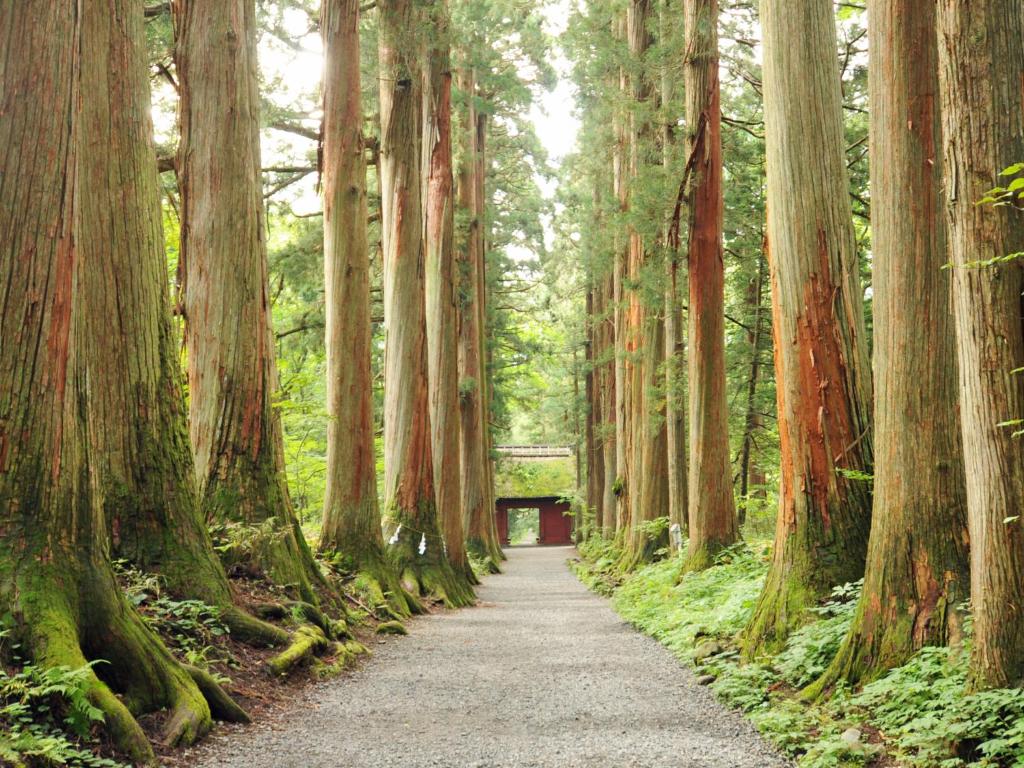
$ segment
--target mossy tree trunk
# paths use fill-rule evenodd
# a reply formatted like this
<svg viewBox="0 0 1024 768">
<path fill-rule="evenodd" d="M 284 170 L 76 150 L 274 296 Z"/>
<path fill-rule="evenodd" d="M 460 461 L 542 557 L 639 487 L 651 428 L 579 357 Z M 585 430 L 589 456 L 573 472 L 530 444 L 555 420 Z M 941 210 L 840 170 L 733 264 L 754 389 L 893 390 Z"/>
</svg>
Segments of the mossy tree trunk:
<svg viewBox="0 0 1024 768">
<path fill-rule="evenodd" d="M 225 622 L 241 637 L 261 643 L 284 643 L 288 634 L 235 608 L 228 580 L 214 550 L 199 509 L 181 380 L 179 345 L 171 322 L 155 153 L 152 144 L 152 129 L 143 19 L 135 3 L 117 0 L 104 13 L 86 13 L 82 67 L 101 84 L 83 100 L 81 111 L 83 146 L 79 164 L 80 203 L 77 247 L 92 267 L 85 271 L 82 290 L 91 298 L 85 307 L 84 323 L 95 351 L 103 357 L 92 366 L 90 410 L 95 421 L 93 465 L 98 473 L 114 553 L 147 570 L 159 571 L 173 594 L 200 599 L 222 609 Z"/>
<path fill-rule="evenodd" d="M 394 610 L 406 615 L 413 609 L 390 562 L 385 557 L 377 488 L 371 367 L 370 262 L 367 229 L 366 163 L 360 77 L 359 0 L 328 0 L 322 5 L 321 28 L 325 53 L 323 143 L 324 242 L 327 364 L 328 368 L 328 439 L 327 476 L 320 550 L 338 560 L 348 570 L 366 580 Z"/>
<path fill-rule="evenodd" d="M 785 1 L 762 0 L 769 235 L 781 469 L 780 496 L 772 566 L 743 640 L 748 657 L 780 646 L 791 630 L 806 619 L 806 610 L 828 595 L 834 586 L 858 580 L 863 574 L 871 512 L 871 486 L 845 472 L 871 473 L 870 372 L 852 219 L 848 198 L 834 12 L 830 0 Z"/>
<path fill-rule="evenodd" d="M 184 265 L 184 295 L 191 431 L 200 496 L 206 518 L 211 525 L 249 528 L 248 545 L 237 556 L 311 603 L 318 599 L 313 587 L 325 585 L 295 516 L 287 490 L 280 416 L 272 405 L 278 386 L 271 319 L 261 177 L 255 0 L 180 0 L 174 4 L 181 136 L 178 165 L 182 204 L 181 258 Z"/>
<path fill-rule="evenodd" d="M 700 570 L 711 566 L 717 553 L 738 541 L 739 533 L 731 482 L 725 364 L 723 228 L 722 152 L 718 40 L 718 0 L 685 0 L 686 55 L 684 75 L 688 148 L 686 201 L 689 219 L 687 257 L 689 280 L 689 411 L 690 445 L 688 517 L 689 525 L 687 569 Z"/>
<path fill-rule="evenodd" d="M 380 64 L 382 229 L 384 257 L 385 369 L 385 511 L 387 526 L 398 539 L 389 549 L 406 588 L 415 595 L 431 595 L 454 606 L 472 603 L 473 595 L 465 580 L 457 577 L 445 553 L 435 494 L 430 428 L 425 303 L 421 145 L 423 72 L 421 64 L 423 15 L 415 0 L 384 0 L 379 3 L 379 58 Z"/>
<path fill-rule="evenodd" d="M 1024 111 L 1021 101 L 1024 78 L 1024 19 L 1019 4 L 990 0 L 942 0 L 938 4 L 940 89 L 950 250 L 953 264 L 953 296 L 960 371 L 959 387 L 966 476 L 966 491 L 971 553 L 971 601 L 974 620 L 974 639 L 969 681 L 972 688 L 1020 686 L 1024 680 L 1024 524 L 1020 515 L 1024 497 L 1024 452 L 1019 433 L 1024 415 L 1024 304 L 1024 259 L 982 268 L 970 264 L 1024 251 L 1024 215 L 1014 208 L 977 204 L 995 184 L 1010 182 L 997 176 L 1009 164 L 1024 161 Z"/>
<path fill-rule="evenodd" d="M 441 0 L 428 11 L 429 17 L 423 105 L 424 133 L 425 247 L 426 255 L 425 276 L 429 403 L 435 490 L 443 535 L 449 559 L 457 576 L 471 585 L 477 583 L 468 559 L 462 509 L 458 356 L 458 296 L 454 241 L 454 188 L 452 146 L 452 81 L 448 3 Z"/>
<path fill-rule="evenodd" d="M 483 200 L 479 199 L 483 188 L 477 177 L 482 167 L 478 114 L 474 101 L 477 97 L 475 74 L 465 69 L 459 75 L 459 88 L 466 102 L 466 112 L 463 118 L 463 143 L 458 174 L 457 201 L 465 225 L 460 234 L 457 251 L 459 332 L 458 355 L 462 511 L 468 548 L 477 556 L 486 559 L 495 573 L 502 556 L 494 522 L 494 509 L 491 503 L 485 386 L 485 376 L 482 321 L 484 239 Z"/>
<path fill-rule="evenodd" d="M 25 653 L 40 665 L 78 667 L 103 658 L 86 682 L 90 699 L 106 715 L 106 727 L 115 743 L 141 765 L 154 763 L 153 752 L 134 716 L 167 708 L 163 739 L 170 744 L 189 743 L 209 730 L 212 710 L 195 683 L 123 599 L 110 567 L 108 527 L 104 517 L 104 488 L 94 458 L 103 445 L 92 437 L 107 428 L 100 409 L 89 409 L 95 386 L 91 378 L 107 360 L 88 328 L 84 309 L 92 302 L 86 272 L 103 267 L 78 243 L 91 237 L 82 227 L 82 186 L 91 176 L 89 155 L 96 147 L 81 100 L 106 89 L 109 72 L 104 57 L 84 53 L 127 20 L 110 9 L 55 1 L 0 5 L 0 42 L 8 51 L 19 45 L 32 54 L 8 59 L 0 83 L 0 140 L 5 147 L 34 149 L 30 152 L 9 152 L 0 162 L 0 336 L 0 475 L 0 608 L 11 620 Z"/>
<path fill-rule="evenodd" d="M 870 0 L 868 8 L 872 36 L 870 52 L 872 197 L 874 313 L 875 457 L 874 506 L 863 593 L 851 630 L 831 666 L 813 690 L 822 690 L 840 679 L 852 684 L 871 679 L 904 662 L 923 645 L 943 645 L 961 633 L 957 605 L 968 596 L 969 579 L 965 486 L 959 419 L 953 320 L 950 305 L 950 281 L 941 196 L 942 176 L 935 5 L 922 5 L 911 0 Z"/>
</svg>

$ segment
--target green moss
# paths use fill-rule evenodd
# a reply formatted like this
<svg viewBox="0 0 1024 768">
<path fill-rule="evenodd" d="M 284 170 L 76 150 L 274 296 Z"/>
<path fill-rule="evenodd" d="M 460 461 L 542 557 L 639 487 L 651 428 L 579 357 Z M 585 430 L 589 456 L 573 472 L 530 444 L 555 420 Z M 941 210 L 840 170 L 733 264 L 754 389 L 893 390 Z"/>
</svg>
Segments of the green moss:
<svg viewBox="0 0 1024 768">
<path fill-rule="evenodd" d="M 407 635 L 408 631 L 404 625 L 398 621 L 388 621 L 378 625 L 375 629 L 376 634 L 381 635 Z"/>
</svg>

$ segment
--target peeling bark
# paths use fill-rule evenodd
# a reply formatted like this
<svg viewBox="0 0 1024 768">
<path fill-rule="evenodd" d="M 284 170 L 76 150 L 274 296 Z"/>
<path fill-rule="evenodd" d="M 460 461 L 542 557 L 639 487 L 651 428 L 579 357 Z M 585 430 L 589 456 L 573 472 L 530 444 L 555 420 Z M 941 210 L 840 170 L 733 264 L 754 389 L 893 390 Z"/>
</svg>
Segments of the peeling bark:
<svg viewBox="0 0 1024 768">
<path fill-rule="evenodd" d="M 485 316 L 482 305 L 484 300 L 484 220 L 483 180 L 477 178 L 483 170 L 482 122 L 472 101 L 476 98 L 475 74 L 464 70 L 459 77 L 459 86 L 468 104 L 464 125 L 463 146 L 457 184 L 457 203 L 467 221 L 466 229 L 460 233 L 456 256 L 459 276 L 458 317 L 459 335 L 458 358 L 460 407 L 460 438 L 462 507 L 468 548 L 480 557 L 487 559 L 495 573 L 502 556 L 495 525 L 490 476 L 487 415 L 483 325 Z"/>
<path fill-rule="evenodd" d="M 768 199 L 768 228 L 781 463 L 780 497 L 772 567 L 744 638 L 747 656 L 780 647 L 791 630 L 806 620 L 806 610 L 828 595 L 834 586 L 858 580 L 863 574 L 870 522 L 871 496 L 869 485 L 842 472 L 872 472 L 870 420 L 871 382 L 851 211 L 848 204 L 834 14 L 830 0 L 809 0 L 803 3 L 762 0 Z"/>
<path fill-rule="evenodd" d="M 689 538 L 686 568 L 699 571 L 713 564 L 716 554 L 738 541 L 739 533 L 731 481 L 725 371 L 723 212 L 721 124 L 718 43 L 718 0 L 689 0 L 685 3 L 686 57 L 684 76 L 688 133 L 687 187 L 689 300 L 688 314 L 690 463 L 689 468 Z"/>
<path fill-rule="evenodd" d="M 97 432 L 109 433 L 108 412 L 90 405 L 96 389 L 91 377 L 107 362 L 91 334 L 86 313 L 99 282 L 88 276 L 89 270 L 104 270 L 92 247 L 79 248 L 94 239 L 93 222 L 84 222 L 83 196 L 94 181 L 93 159 L 86 158 L 95 144 L 93 116 L 83 109 L 82 96 L 106 88 L 109 67 L 93 48 L 104 34 L 121 44 L 124 31 L 141 22 L 141 6 L 110 9 L 56 1 L 0 5 L 0 46 L 11 51 L 16 44 L 30 55 L 8 58 L 0 84 L 0 146 L 36 148 L 31 152 L 10 152 L 0 159 L 0 391 L 0 558 L 0 608 L 10 619 L 25 652 L 39 665 L 81 667 L 100 658 L 107 660 L 86 677 L 87 696 L 105 714 L 105 727 L 115 743 L 139 764 L 154 764 L 154 754 L 133 714 L 169 710 L 162 739 L 171 744 L 191 743 L 211 727 L 211 707 L 193 679 L 126 603 L 110 569 L 108 528 L 104 514 L 104 484 L 92 441 Z"/>
</svg>

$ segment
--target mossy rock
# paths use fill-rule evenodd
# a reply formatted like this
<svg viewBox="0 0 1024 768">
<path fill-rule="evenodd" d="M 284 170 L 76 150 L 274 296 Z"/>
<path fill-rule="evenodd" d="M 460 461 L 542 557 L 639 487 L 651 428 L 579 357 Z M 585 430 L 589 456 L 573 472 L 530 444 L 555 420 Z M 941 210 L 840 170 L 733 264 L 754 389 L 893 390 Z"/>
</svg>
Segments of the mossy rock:
<svg viewBox="0 0 1024 768">
<path fill-rule="evenodd" d="M 378 625 L 375 630 L 376 634 L 381 635 L 407 635 L 408 631 L 404 624 L 398 621 L 387 621 Z"/>
</svg>

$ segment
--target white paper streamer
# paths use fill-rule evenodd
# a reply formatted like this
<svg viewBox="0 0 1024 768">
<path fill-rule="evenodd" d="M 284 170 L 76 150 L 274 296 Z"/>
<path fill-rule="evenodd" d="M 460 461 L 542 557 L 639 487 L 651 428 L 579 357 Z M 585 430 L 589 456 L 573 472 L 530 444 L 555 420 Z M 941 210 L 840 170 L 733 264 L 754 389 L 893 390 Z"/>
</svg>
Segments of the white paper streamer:
<svg viewBox="0 0 1024 768">
<path fill-rule="evenodd" d="M 427 545 L 426 541 L 425 534 L 421 534 L 421 539 L 418 550 L 420 555 L 426 554 L 425 553 Z"/>
<path fill-rule="evenodd" d="M 402 524 L 399 524 L 394 533 L 388 543 L 390 547 L 398 543 L 400 533 L 402 528 Z"/>
</svg>

